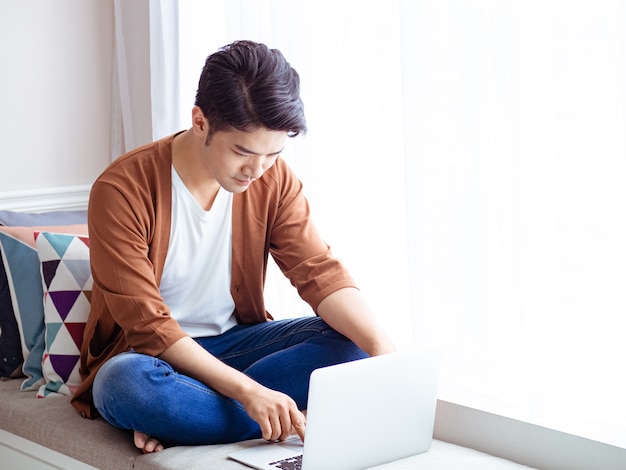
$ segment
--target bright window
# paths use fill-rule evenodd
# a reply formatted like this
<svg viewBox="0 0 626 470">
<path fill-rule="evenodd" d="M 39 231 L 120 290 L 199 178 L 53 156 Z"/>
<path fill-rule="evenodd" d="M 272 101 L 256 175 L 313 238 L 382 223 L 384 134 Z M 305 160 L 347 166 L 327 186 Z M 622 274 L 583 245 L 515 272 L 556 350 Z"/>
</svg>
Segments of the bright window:
<svg viewBox="0 0 626 470">
<path fill-rule="evenodd" d="M 200 70 L 207 54 L 237 38 L 253 39 L 280 49 L 300 73 L 310 133 L 291 141 L 284 156 L 303 181 L 321 233 L 350 268 L 386 328 L 402 346 L 435 343 L 445 350 L 440 396 L 448 400 L 626 447 L 626 180 L 625 114 L 626 106 L 626 12 L 621 2 L 605 0 L 565 1 L 311 1 L 180 1 L 181 126 L 186 127 Z M 271 311 L 284 316 L 307 313 L 278 274 L 267 283 Z"/>
</svg>

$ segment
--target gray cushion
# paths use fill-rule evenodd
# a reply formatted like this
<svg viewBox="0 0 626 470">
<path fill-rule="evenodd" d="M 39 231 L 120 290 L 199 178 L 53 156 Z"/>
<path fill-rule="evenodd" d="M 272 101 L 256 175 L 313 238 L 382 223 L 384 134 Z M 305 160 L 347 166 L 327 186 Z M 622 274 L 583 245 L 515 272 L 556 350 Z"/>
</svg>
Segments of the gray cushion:
<svg viewBox="0 0 626 470">
<path fill-rule="evenodd" d="M 54 396 L 37 400 L 35 391 L 23 392 L 19 390 L 20 380 L 0 381 L 0 428 L 98 468 L 106 469 L 132 469 L 134 460 L 141 453 L 133 446 L 131 433 L 114 428 L 101 419 L 95 420 L 83 419 L 70 403 L 70 396 Z"/>
<path fill-rule="evenodd" d="M 19 380 L 0 381 L 0 428 L 35 442 L 101 469 L 108 470 L 136 469 L 141 470 L 170 470 L 175 469 L 198 470 L 244 470 L 248 468 L 227 458 L 228 454 L 234 450 L 254 445 L 254 441 L 212 446 L 182 446 L 169 448 L 156 454 L 143 455 L 132 445 L 132 433 L 114 428 L 101 419 L 92 420 L 84 419 L 70 406 L 69 397 L 50 397 L 42 399 L 35 398 L 35 392 L 19 392 Z M 381 470 L 411 470 L 417 468 L 428 470 L 480 469 L 485 470 L 520 470 L 526 467 L 476 451 L 440 441 L 434 440 L 430 452 L 376 467 Z"/>
</svg>

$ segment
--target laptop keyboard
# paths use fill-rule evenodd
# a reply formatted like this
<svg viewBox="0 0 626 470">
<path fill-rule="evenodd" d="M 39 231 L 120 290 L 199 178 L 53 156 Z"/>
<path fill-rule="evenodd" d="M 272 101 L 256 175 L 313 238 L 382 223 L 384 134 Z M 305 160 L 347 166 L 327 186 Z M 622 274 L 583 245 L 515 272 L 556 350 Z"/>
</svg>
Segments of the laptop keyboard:
<svg viewBox="0 0 626 470">
<path fill-rule="evenodd" d="M 301 470 L 302 466 L 302 454 L 297 456 L 291 457 L 274 462 L 271 462 L 269 465 L 281 470 Z"/>
</svg>

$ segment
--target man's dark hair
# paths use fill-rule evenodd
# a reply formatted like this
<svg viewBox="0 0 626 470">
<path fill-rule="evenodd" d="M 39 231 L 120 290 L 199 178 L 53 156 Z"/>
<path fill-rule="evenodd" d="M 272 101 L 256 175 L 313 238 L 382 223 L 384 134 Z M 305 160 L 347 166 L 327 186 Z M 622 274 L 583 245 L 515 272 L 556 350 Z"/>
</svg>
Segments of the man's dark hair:
<svg viewBox="0 0 626 470">
<path fill-rule="evenodd" d="M 200 78 L 195 102 L 209 122 L 209 133 L 206 144 L 216 132 L 231 128 L 248 132 L 263 128 L 274 131 L 287 131 L 290 138 L 306 131 L 306 124 L 302 102 L 300 98 L 300 83 L 299 76 L 286 60 L 280 51 L 252 41 L 237 41 L 221 49 L 207 58 Z"/>
</svg>

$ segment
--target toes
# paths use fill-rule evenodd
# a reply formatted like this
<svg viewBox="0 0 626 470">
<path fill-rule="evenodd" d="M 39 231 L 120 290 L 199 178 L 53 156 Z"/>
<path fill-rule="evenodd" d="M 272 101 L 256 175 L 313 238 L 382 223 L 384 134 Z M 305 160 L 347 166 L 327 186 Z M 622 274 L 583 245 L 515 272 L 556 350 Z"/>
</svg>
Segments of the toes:
<svg viewBox="0 0 626 470">
<path fill-rule="evenodd" d="M 134 434 L 134 442 L 135 446 L 143 451 L 143 453 L 149 453 L 163 451 L 164 447 L 157 439 L 149 437 L 147 434 L 141 432 L 135 431 Z"/>
<path fill-rule="evenodd" d="M 137 448 L 142 449 L 143 449 L 147 442 L 148 438 L 147 434 L 138 431 L 134 431 L 134 443 Z"/>
</svg>

